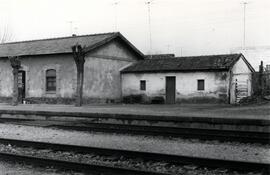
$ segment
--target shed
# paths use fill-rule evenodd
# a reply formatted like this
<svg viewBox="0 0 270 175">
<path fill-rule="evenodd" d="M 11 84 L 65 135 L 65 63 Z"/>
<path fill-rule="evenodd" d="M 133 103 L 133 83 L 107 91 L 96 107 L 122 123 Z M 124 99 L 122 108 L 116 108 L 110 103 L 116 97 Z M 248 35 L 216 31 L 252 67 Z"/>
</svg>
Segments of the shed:
<svg viewBox="0 0 270 175">
<path fill-rule="evenodd" d="M 147 103 L 156 102 L 156 98 L 169 104 L 185 102 L 209 102 L 238 103 L 241 98 L 251 95 L 252 91 L 251 86 L 251 75 L 254 70 L 242 54 L 227 54 L 223 55 L 212 55 L 200 56 L 182 57 L 154 59 L 149 59 L 137 62 L 126 68 L 121 71 L 122 85 L 122 97 L 127 99 L 136 96 L 141 96 L 141 102 Z"/>
</svg>

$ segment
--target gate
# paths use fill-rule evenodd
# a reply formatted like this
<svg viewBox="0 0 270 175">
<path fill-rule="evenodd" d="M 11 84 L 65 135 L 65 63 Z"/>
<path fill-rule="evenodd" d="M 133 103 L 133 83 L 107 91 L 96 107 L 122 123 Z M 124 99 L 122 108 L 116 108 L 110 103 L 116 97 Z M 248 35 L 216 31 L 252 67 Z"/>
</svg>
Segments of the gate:
<svg viewBox="0 0 270 175">
<path fill-rule="evenodd" d="M 239 103 L 239 102 L 242 98 L 250 96 L 249 95 L 249 83 L 248 79 L 247 81 L 238 81 L 236 78 L 234 82 L 235 88 L 235 102 L 236 104 Z"/>
<path fill-rule="evenodd" d="M 233 74 L 231 83 L 230 94 L 230 103 L 233 104 L 238 104 L 241 99 L 252 95 L 252 73 L 240 73 L 236 74 Z"/>
</svg>

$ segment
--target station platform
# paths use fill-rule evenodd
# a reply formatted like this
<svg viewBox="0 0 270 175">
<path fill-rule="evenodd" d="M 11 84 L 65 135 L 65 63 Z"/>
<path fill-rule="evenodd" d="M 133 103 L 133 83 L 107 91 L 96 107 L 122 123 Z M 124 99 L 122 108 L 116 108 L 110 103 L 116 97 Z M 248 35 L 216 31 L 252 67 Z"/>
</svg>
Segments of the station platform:
<svg viewBox="0 0 270 175">
<path fill-rule="evenodd" d="M 71 105 L 58 105 L 36 104 L 22 104 L 17 106 L 13 106 L 6 104 L 0 104 L 0 114 L 6 111 L 23 112 L 23 111 L 35 113 L 36 112 L 60 113 L 95 114 L 127 115 L 140 116 L 152 116 L 173 117 L 189 117 L 193 118 L 197 117 L 204 118 L 213 118 L 236 119 L 247 119 L 266 120 L 270 120 L 270 103 L 260 105 L 238 106 L 215 104 L 188 104 L 166 105 L 154 105 L 124 104 L 105 104 L 89 105 L 80 107 L 76 107 Z"/>
<path fill-rule="evenodd" d="M 175 123 L 198 123 L 219 124 L 248 125 L 265 126 L 270 127 L 270 103 L 265 103 L 267 104 L 243 106 L 237 106 L 214 104 L 198 104 L 164 105 L 157 105 L 119 104 L 93 105 L 78 107 L 69 105 L 25 104 L 14 106 L 6 104 L 0 104 L 0 118 L 12 118 L 37 119 L 46 120 L 49 118 L 53 120 L 67 120 L 67 118 L 71 120 L 88 120 L 92 121 L 97 119 L 108 122 L 108 119 L 116 120 L 126 123 L 122 120 L 137 121 L 145 120 L 152 125 L 151 121 L 167 122 L 169 121 Z"/>
</svg>

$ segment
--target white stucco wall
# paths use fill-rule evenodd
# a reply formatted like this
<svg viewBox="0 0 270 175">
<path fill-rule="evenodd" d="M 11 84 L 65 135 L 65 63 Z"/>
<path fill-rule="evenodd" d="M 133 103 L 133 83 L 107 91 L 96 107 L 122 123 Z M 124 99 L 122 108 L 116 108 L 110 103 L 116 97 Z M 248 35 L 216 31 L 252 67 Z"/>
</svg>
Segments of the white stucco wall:
<svg viewBox="0 0 270 175">
<path fill-rule="evenodd" d="M 178 102 L 192 98 L 199 98 L 204 97 L 209 98 L 213 98 L 213 97 L 218 99 L 222 97 L 227 96 L 228 93 L 227 88 L 229 77 L 227 72 L 196 72 L 184 73 L 130 73 L 122 74 L 122 92 L 123 97 L 131 95 L 145 94 L 149 98 L 157 96 L 163 96 L 165 100 L 166 92 L 166 76 L 176 76 L 176 101 Z M 205 79 L 205 90 L 201 91 L 202 90 L 197 90 L 197 79 Z M 141 92 L 140 88 L 140 80 L 146 80 L 146 90 Z"/>
<path fill-rule="evenodd" d="M 0 59 L 0 97 L 7 97 L 11 96 L 13 88 L 13 77 L 12 70 L 10 65 L 10 61 L 6 58 L 6 59 L 1 58 L 3 59 Z"/>
<path fill-rule="evenodd" d="M 231 95 L 230 102 L 231 104 L 235 103 L 236 98 L 235 95 L 235 84 L 237 79 L 238 84 L 246 84 L 248 89 L 247 94 L 247 96 L 250 96 L 252 93 L 252 87 L 251 83 L 252 77 L 252 72 L 244 61 L 242 56 L 234 65 L 231 70 L 232 74 L 231 91 Z"/>
</svg>

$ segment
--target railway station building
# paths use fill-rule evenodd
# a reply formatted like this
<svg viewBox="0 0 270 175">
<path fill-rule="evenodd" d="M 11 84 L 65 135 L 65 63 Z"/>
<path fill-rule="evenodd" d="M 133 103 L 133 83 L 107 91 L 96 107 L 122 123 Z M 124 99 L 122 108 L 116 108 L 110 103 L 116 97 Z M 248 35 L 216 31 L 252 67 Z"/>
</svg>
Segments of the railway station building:
<svg viewBox="0 0 270 175">
<path fill-rule="evenodd" d="M 21 67 L 19 71 L 19 96 L 27 102 L 32 103 L 58 103 L 73 104 L 76 92 L 77 74 L 76 65 L 72 53 L 72 46 L 79 44 L 86 49 L 84 68 L 84 78 L 83 95 L 84 103 L 97 103 L 116 102 L 121 100 L 121 95 L 120 70 L 129 65 L 140 60 L 144 59 L 144 55 L 137 49 L 123 36 L 119 33 L 105 33 L 103 34 L 98 34 L 47 39 L 27 41 L 0 44 L 0 102 L 6 102 L 11 101 L 13 90 L 13 79 L 12 68 L 8 57 L 14 56 L 18 57 L 21 62 Z"/>
<path fill-rule="evenodd" d="M 15 82 L 9 57 L 18 57 L 21 63 L 18 76 L 19 101 L 29 103 L 73 104 L 76 96 L 77 80 L 77 71 L 73 53 L 72 46 L 80 44 L 83 48 L 85 53 L 83 92 L 83 103 L 111 103 L 120 102 L 153 103 L 165 103 L 169 104 L 187 102 L 210 102 L 237 103 L 241 98 L 252 95 L 251 74 L 255 71 L 242 54 L 214 55 L 206 56 L 184 57 L 177 57 L 170 55 L 145 56 L 122 35 L 118 33 L 108 33 L 67 37 L 27 41 L 15 42 L 0 44 L 0 102 L 9 102 L 12 100 L 14 83 Z"/>
</svg>

